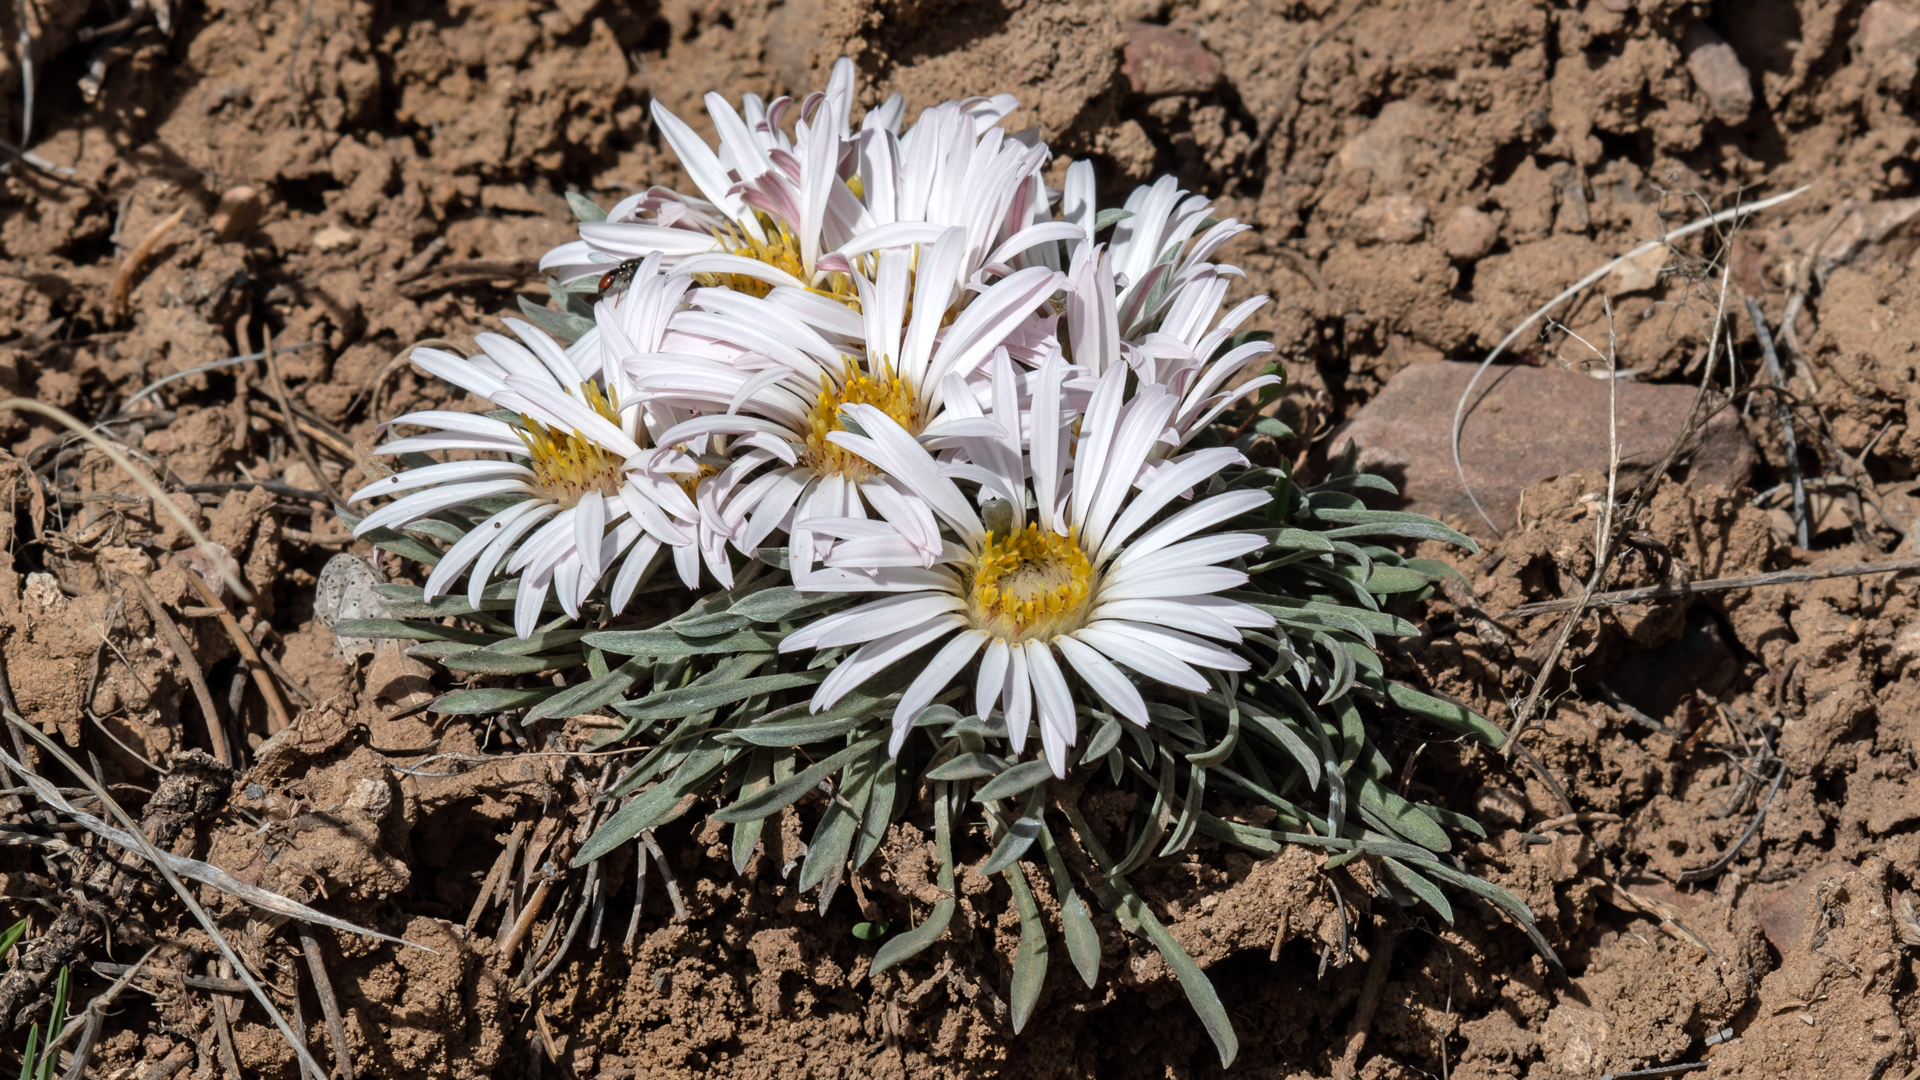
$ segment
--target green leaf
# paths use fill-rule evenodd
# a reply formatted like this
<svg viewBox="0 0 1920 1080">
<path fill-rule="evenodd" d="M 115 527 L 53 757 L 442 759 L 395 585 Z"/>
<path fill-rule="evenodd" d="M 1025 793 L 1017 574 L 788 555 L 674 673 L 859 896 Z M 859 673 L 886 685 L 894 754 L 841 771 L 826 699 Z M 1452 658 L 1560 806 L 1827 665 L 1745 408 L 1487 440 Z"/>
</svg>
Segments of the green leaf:
<svg viewBox="0 0 1920 1080">
<path fill-rule="evenodd" d="M 680 617 L 668 625 L 678 635 L 692 638 L 709 637 L 730 633 L 746 628 L 751 620 L 742 615 L 727 611 L 690 617 Z"/>
<path fill-rule="evenodd" d="M 1395 705 L 1413 714 L 1450 730 L 1477 738 L 1489 747 L 1498 748 L 1504 741 L 1504 733 L 1489 721 L 1468 709 L 1396 683 L 1373 677 L 1361 677 L 1360 683 L 1386 696 Z"/>
<path fill-rule="evenodd" d="M 1471 816 L 1420 802 L 1417 807 L 1420 811 L 1444 827 L 1458 829 L 1480 838 L 1488 837 L 1487 831 Z"/>
<path fill-rule="evenodd" d="M 764 817 L 733 824 L 730 845 L 731 860 L 736 875 L 744 874 L 765 824 Z M 772 782 L 773 752 L 767 749 L 756 749 L 752 755 L 740 791 L 742 797 L 752 796 L 763 790 Z M 791 775 L 792 754 L 787 754 L 784 760 L 789 766 L 787 775 Z"/>
<path fill-rule="evenodd" d="M 1428 587 L 1430 583 L 1425 574 L 1406 568 L 1377 564 L 1363 582 L 1364 588 L 1375 595 L 1390 595 L 1417 591 Z"/>
<path fill-rule="evenodd" d="M 888 757 L 881 760 L 866 807 L 865 815 L 852 857 L 851 866 L 857 870 L 868 861 L 884 841 L 886 830 L 891 821 L 898 790 L 899 766 L 897 759 Z"/>
<path fill-rule="evenodd" d="M 578 220 L 584 222 L 601 222 L 606 220 L 607 212 L 587 196 L 577 191 L 568 190 L 565 197 L 570 208 Z"/>
<path fill-rule="evenodd" d="M 592 320 L 571 312 L 557 311 L 534 302 L 524 295 L 517 295 L 516 300 L 521 311 L 531 323 L 555 337 L 569 343 L 578 340 L 595 326 Z"/>
<path fill-rule="evenodd" d="M 750 797 L 743 798 L 713 814 L 713 821 L 736 822 L 763 818 L 793 803 L 850 762 L 884 744 L 888 736 L 880 734 L 859 740 L 805 770 Z"/>
<path fill-rule="evenodd" d="M 1296 433 L 1290 426 L 1277 419 L 1263 416 L 1256 420 L 1252 427 L 1253 431 L 1281 440 L 1288 440 L 1294 438 Z"/>
<path fill-rule="evenodd" d="M 1049 950 L 1039 906 L 1020 866 L 1017 862 L 1006 868 L 1005 874 L 1013 893 L 1021 924 L 1020 940 L 1015 959 L 1010 992 L 1011 1024 L 1016 1035 L 1024 1028 L 1044 988 L 1049 964 Z"/>
<path fill-rule="evenodd" d="M 982 752 L 962 754 L 928 771 L 925 775 L 927 779 L 939 781 L 959 781 L 994 776 L 1001 772 L 1004 766 L 1001 759 Z"/>
<path fill-rule="evenodd" d="M 1523 902 L 1502 888 L 1464 871 L 1437 862 L 1421 864 L 1423 870 L 1489 901 L 1512 919 L 1523 930 L 1550 965 L 1564 976 L 1564 968 L 1552 947 L 1540 933 L 1529 910 Z"/>
<path fill-rule="evenodd" d="M 567 688 L 530 712 L 524 720 L 529 723 L 541 719 L 579 715 L 607 705 L 620 698 L 650 667 L 642 659 L 630 659 L 602 676 Z"/>
<path fill-rule="evenodd" d="M 1117 746 L 1122 736 L 1121 720 L 1110 715 L 1088 741 L 1078 763 L 1083 765 L 1098 760 Z"/>
<path fill-rule="evenodd" d="M 694 685 L 649 695 L 624 711 L 625 715 L 637 720 L 676 719 L 717 709 L 728 704 L 781 690 L 817 684 L 826 676 L 824 672 L 794 672 L 702 685 Z"/>
<path fill-rule="evenodd" d="M 440 658 L 440 664 L 450 670 L 497 676 L 528 675 L 548 671 L 557 671 L 584 664 L 584 653 L 579 651 L 533 656 L 517 656 L 481 649 L 452 654 Z"/>
<path fill-rule="evenodd" d="M 1371 778 L 1362 777 L 1355 788 L 1360 806 L 1378 816 L 1392 827 L 1392 832 L 1431 851 L 1442 852 L 1449 850 L 1451 845 L 1444 829 L 1396 793 Z"/>
<path fill-rule="evenodd" d="M 21 1080 L 34 1080 L 33 1075 L 38 1054 L 40 1035 L 40 1028 L 37 1022 L 31 1025 L 29 1035 L 24 1053 L 22 1068 L 20 1076 Z"/>
<path fill-rule="evenodd" d="M 1036 786 L 1030 792 L 1021 816 L 1007 825 L 979 873 L 984 876 L 1002 871 L 1024 856 L 1040 834 L 1045 788 Z"/>
<path fill-rule="evenodd" d="M 884 922 L 867 922 L 863 921 L 855 924 L 851 931 L 855 938 L 863 941 L 872 940 L 885 935 L 889 925 Z"/>
<path fill-rule="evenodd" d="M 7 954 L 21 938 L 28 928 L 29 924 L 28 920 L 23 918 L 11 926 L 7 930 L 0 934 L 0 960 L 4 960 Z"/>
<path fill-rule="evenodd" d="M 490 636 L 462 629 L 423 622 L 388 619 L 354 619 L 337 621 L 330 629 L 335 636 L 354 638 L 378 638 L 423 641 L 451 641 L 468 643 L 478 647 L 491 643 L 495 639 Z"/>
<path fill-rule="evenodd" d="M 843 601 L 848 594 L 832 593 L 803 593 L 791 586 L 776 586 L 747 595 L 734 603 L 727 613 L 760 623 L 773 624 L 796 618 L 800 614 Z"/>
<path fill-rule="evenodd" d="M 1425 515 L 1396 511 L 1325 508 L 1316 507 L 1314 515 L 1317 520 L 1342 527 L 1329 530 L 1326 534 L 1329 539 L 1350 539 L 1356 537 L 1388 537 L 1442 541 L 1463 548 L 1469 553 L 1478 552 L 1478 546 L 1471 538 Z"/>
<path fill-rule="evenodd" d="M 574 868 L 583 867 L 613 850 L 645 830 L 663 822 L 685 795 L 698 790 L 743 752 L 740 748 L 700 749 L 690 754 L 672 778 L 663 781 L 629 801 L 609 818 L 589 839 L 572 861 Z"/>
<path fill-rule="evenodd" d="M 604 631 L 588 634 L 582 640 L 583 644 L 615 654 L 662 659 L 702 654 L 776 651 L 782 635 L 770 631 L 750 630 L 701 638 L 687 638 L 670 629 L 656 628 L 636 631 Z"/>
<path fill-rule="evenodd" d="M 849 781 L 843 796 L 855 803 L 856 809 L 851 812 L 837 800 L 830 801 L 809 841 L 800 871 L 799 889 L 803 892 L 813 889 L 844 866 L 858 832 L 864 810 L 849 794 L 856 785 Z M 847 767 L 849 775 L 860 762 L 855 761 Z"/>
<path fill-rule="evenodd" d="M 1380 863 L 1394 879 L 1399 882 L 1436 912 L 1450 926 L 1454 921 L 1453 909 L 1442 891 L 1432 882 L 1411 868 L 1393 858 L 1383 857 Z"/>
<path fill-rule="evenodd" d="M 1086 905 L 1073 886 L 1071 877 L 1059 853 L 1056 842 L 1043 817 L 1041 821 L 1040 842 L 1055 884 L 1055 892 L 1060 905 L 1063 935 L 1070 959 L 1085 985 L 1090 989 L 1097 984 L 1101 951 L 1098 933 L 1093 925 Z"/>
<path fill-rule="evenodd" d="M 1051 766 L 1042 758 L 1016 764 L 1000 772 L 974 794 L 974 801 L 983 803 L 1020 794 L 1043 783 L 1052 777 Z"/>
<path fill-rule="evenodd" d="M 481 715 L 533 706 L 561 692 L 552 687 L 534 687 L 530 688 L 483 688 L 454 691 L 436 698 L 429 706 L 430 711 L 446 715 Z"/>
<path fill-rule="evenodd" d="M 1098 211 L 1095 218 L 1094 230 L 1096 234 L 1123 220 L 1133 217 L 1135 212 L 1119 208 L 1106 208 Z"/>
<path fill-rule="evenodd" d="M 899 963 L 919 954 L 935 942 L 946 930 L 957 904 L 950 820 L 950 800 L 946 784 L 935 784 L 934 799 L 934 818 L 938 868 L 937 885 L 944 895 L 934 905 L 926 921 L 884 943 L 875 955 L 867 972 L 870 979 Z"/>
<path fill-rule="evenodd" d="M 1124 878 L 1112 879 L 1119 893 L 1117 916 L 1154 944 L 1175 974 L 1189 1002 L 1213 1041 L 1224 1068 L 1230 1067 L 1238 1053 L 1238 1042 L 1229 1017 L 1209 979 L 1154 914 L 1144 900 Z"/>
</svg>

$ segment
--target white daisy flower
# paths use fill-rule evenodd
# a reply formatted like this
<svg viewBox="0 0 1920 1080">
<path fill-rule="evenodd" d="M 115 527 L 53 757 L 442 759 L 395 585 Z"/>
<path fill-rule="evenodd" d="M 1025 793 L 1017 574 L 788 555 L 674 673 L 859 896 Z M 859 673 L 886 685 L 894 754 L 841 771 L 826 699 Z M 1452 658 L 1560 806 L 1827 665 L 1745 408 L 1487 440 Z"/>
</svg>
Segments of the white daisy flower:
<svg viewBox="0 0 1920 1080">
<path fill-rule="evenodd" d="M 433 430 L 386 443 L 378 452 L 385 454 L 461 451 L 492 455 L 409 469 L 363 486 L 349 502 L 409 492 L 372 512 L 355 526 L 356 537 L 383 527 L 396 528 L 453 509 L 483 519 L 452 545 L 430 574 L 423 590 L 428 601 L 448 592 L 463 573 L 468 575 L 468 597 L 476 604 L 495 573 L 519 576 L 513 622 L 520 638 L 531 634 L 550 590 L 572 618 L 618 562 L 609 598 L 615 613 L 624 608 L 636 589 L 664 559 L 663 548 L 692 548 L 697 510 L 681 485 L 697 468 L 684 454 L 650 447 L 633 408 L 623 407 L 619 390 L 594 379 L 587 368 L 599 366 L 597 339 L 583 339 L 569 352 L 529 323 L 505 320 L 520 341 L 489 332 L 475 335 L 483 353 L 469 359 L 435 349 L 416 349 L 411 358 L 421 368 L 516 415 L 508 417 L 439 410 L 407 413 L 383 425 L 413 425 Z"/>
<path fill-rule="evenodd" d="M 1005 242 L 1027 232 L 999 255 L 1010 259 L 1048 239 L 1070 239 L 1078 231 L 1029 212 L 1037 172 L 1048 156 L 1046 147 L 1007 136 L 994 125 L 1018 103 L 1009 95 L 948 102 L 928 109 L 904 135 L 898 130 L 903 107 L 898 95 L 866 115 L 856 139 L 849 125 L 855 68 L 845 57 L 836 64 L 826 92 L 808 95 L 791 139 L 780 126 L 790 98 L 764 105 L 753 94 L 743 97 L 744 117 L 716 93 L 705 96 L 721 145 L 711 148 L 658 100 L 652 105 L 656 123 L 699 189 L 699 198 L 656 187 L 620 202 L 603 222 L 581 223 L 581 240 L 555 248 L 540 263 L 564 280 L 600 274 L 602 290 L 615 286 L 637 258 L 658 252 L 673 272 L 697 275 L 702 282 L 763 296 L 781 286 L 812 289 L 854 307 L 858 301 L 848 273 L 858 266 L 876 274 L 874 252 L 932 242 L 948 227 L 961 226 L 972 239 L 964 275 L 971 278 Z"/>
<path fill-rule="evenodd" d="M 1203 195 L 1188 195 L 1172 176 L 1164 176 L 1153 185 L 1136 187 L 1120 209 L 1125 213 L 1112 227 L 1112 273 L 1118 286 L 1116 308 L 1123 337 L 1131 341 L 1159 324 L 1183 289 L 1207 269 L 1230 276 L 1244 276 L 1237 267 L 1212 265 L 1209 261 L 1227 241 L 1251 228 L 1234 219 L 1216 220 L 1209 200 Z M 1080 229 L 1080 237 L 1091 246 L 1101 213 L 1095 200 L 1095 176 L 1091 162 L 1083 160 L 1069 166 L 1062 202 L 1063 218 Z"/>
<path fill-rule="evenodd" d="M 1265 491 L 1236 491 L 1202 499 L 1155 523 L 1160 511 L 1228 466 L 1245 463 L 1233 448 L 1206 449 L 1186 456 L 1135 488 L 1153 446 L 1174 414 L 1179 399 L 1164 387 L 1146 385 L 1125 400 L 1129 371 L 1117 367 L 1099 379 L 1073 444 L 1061 398 L 1065 366 L 1057 357 L 1044 362 L 1034 382 L 1030 449 L 1006 417 L 1019 416 L 1007 360 L 998 358 L 993 415 L 980 417 L 999 432 L 961 439 L 969 464 L 941 464 L 884 410 L 860 403 L 844 407 L 865 435 L 835 432 L 828 439 L 876 465 L 954 535 L 929 566 L 907 530 L 862 520 L 810 520 L 799 526 L 840 538 L 824 569 L 794 578 L 801 589 L 887 592 L 893 595 L 817 622 L 785 638 L 782 651 L 858 645 L 817 688 L 811 707 L 822 710 L 893 663 L 945 638 L 945 643 L 909 685 L 893 714 L 892 752 L 897 754 L 918 714 L 980 655 L 972 683 L 978 716 L 1002 708 L 1012 746 L 1019 754 L 1036 714 L 1044 753 L 1055 774 L 1063 777 L 1078 728 L 1069 668 L 1095 701 L 1142 727 L 1150 722 L 1145 699 L 1127 672 L 1201 694 L 1211 690 L 1199 668 L 1241 672 L 1249 663 L 1230 648 L 1244 627 L 1272 627 L 1270 615 L 1215 594 L 1247 582 L 1247 573 L 1221 564 L 1264 546 L 1258 535 L 1206 531 L 1270 501 Z M 953 478 L 976 481 L 988 502 L 986 521 Z"/>
<path fill-rule="evenodd" d="M 700 484 L 701 523 L 751 557 L 775 530 L 789 531 L 789 558 L 802 575 L 833 546 L 833 539 L 792 525 L 810 518 L 856 518 L 900 504 L 901 496 L 868 460 L 836 443 L 844 406 L 855 404 L 877 408 L 910 437 L 936 442 L 960 430 L 945 420 L 956 392 L 976 417 L 971 386 L 995 349 L 1027 340 L 1037 350 L 1050 339 L 1051 315 L 1036 314 L 1065 282 L 1063 275 L 1038 265 L 968 287 L 962 277 L 970 244 L 964 229 L 950 228 L 936 242 L 916 250 L 891 250 L 877 257 L 877 281 L 853 272 L 859 312 L 795 286 L 776 286 L 765 298 L 718 288 L 700 289 L 693 298 L 698 309 L 677 318 L 676 325 L 708 340 L 700 355 L 638 350 L 626 359 L 626 373 L 643 400 L 696 415 L 659 435 L 664 445 L 728 437 L 735 457 L 722 474 Z M 941 550 L 930 520 L 919 541 L 933 554 Z M 728 347 L 736 353 L 730 362 L 715 362 L 712 354 Z"/>
</svg>

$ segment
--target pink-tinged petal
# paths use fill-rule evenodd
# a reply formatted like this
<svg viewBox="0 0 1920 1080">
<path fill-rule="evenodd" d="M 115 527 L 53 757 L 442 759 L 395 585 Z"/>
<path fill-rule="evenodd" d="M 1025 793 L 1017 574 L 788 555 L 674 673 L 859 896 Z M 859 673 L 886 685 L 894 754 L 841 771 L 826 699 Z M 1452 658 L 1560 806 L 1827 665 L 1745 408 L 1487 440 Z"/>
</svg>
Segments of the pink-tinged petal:
<svg viewBox="0 0 1920 1080">
<path fill-rule="evenodd" d="M 452 585 L 460 576 L 505 529 L 540 506 L 540 502 L 529 500 L 503 509 L 473 527 L 458 541 L 452 545 L 434 568 L 423 587 L 423 600 L 428 603 L 449 592 Z"/>
<path fill-rule="evenodd" d="M 1118 552 L 1119 547 L 1174 498 L 1231 465 L 1243 464 L 1246 460 L 1240 452 L 1230 447 L 1217 447 L 1197 451 L 1162 469 L 1138 493 L 1111 526 L 1094 561 L 1096 566 L 1102 565 Z"/>
<path fill-rule="evenodd" d="M 1216 644 L 1173 629 L 1121 620 L 1104 619 L 1098 619 L 1086 628 L 1126 635 L 1165 656 L 1193 665 L 1231 671 L 1247 670 L 1249 665 L 1244 658 Z"/>
<path fill-rule="evenodd" d="M 551 503 L 541 503 L 526 515 L 496 529 L 493 537 L 474 565 L 469 577 L 468 602 L 477 609 L 482 602 L 484 589 L 495 569 L 513 546 L 531 529 L 558 512 L 558 505 Z"/>
<path fill-rule="evenodd" d="M 1209 566 L 1173 570 L 1147 575 L 1109 574 L 1103 582 L 1096 598 L 1096 603 L 1107 601 L 1214 593 L 1239 587 L 1247 582 L 1248 574 L 1229 568 Z"/>
</svg>

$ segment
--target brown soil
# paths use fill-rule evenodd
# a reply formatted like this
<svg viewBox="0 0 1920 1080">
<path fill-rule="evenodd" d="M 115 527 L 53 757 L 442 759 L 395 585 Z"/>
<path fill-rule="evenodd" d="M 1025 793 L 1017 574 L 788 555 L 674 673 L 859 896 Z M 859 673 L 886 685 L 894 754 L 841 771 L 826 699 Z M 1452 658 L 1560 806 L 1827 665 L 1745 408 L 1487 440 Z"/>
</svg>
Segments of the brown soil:
<svg viewBox="0 0 1920 1080">
<path fill-rule="evenodd" d="M 862 104 L 1010 89 L 1063 157 L 1092 156 L 1116 189 L 1170 170 L 1256 228 L 1234 248 L 1292 377 L 1282 414 L 1301 432 L 1328 431 L 1406 364 L 1478 357 L 1542 301 L 1608 259 L 1742 189 L 1814 188 L 1741 233 L 1734 267 L 1776 323 L 1797 291 L 1802 464 L 1837 483 L 1817 496 L 1814 551 L 1791 547 L 1791 523 L 1744 491 L 1669 485 L 1638 523 L 1609 588 L 1910 556 L 1920 501 L 1920 307 L 1906 275 L 1920 252 L 1913 96 L 1920 11 L 1910 0 L 1585 0 L 1001 0 L 738 0 L 418 2 L 155 0 L 170 16 L 111 45 L 81 39 L 125 5 L 28 4 L 37 86 L 32 149 L 69 178 L 14 165 L 0 187 L 0 389 L 101 419 L 153 380 L 272 342 L 301 438 L 290 438 L 273 376 L 251 364 L 170 382 L 149 418 L 111 430 L 229 553 L 259 597 L 239 623 L 298 689 L 292 729 L 268 741 L 270 714 L 178 563 L 189 538 L 109 462 L 34 415 L 2 413 L 8 563 L 0 567 L 0 640 L 21 712 L 91 760 L 159 843 L 437 953 L 320 933 L 359 1076 L 1187 1076 L 1219 1072 L 1211 1047 L 1158 954 L 1103 919 L 1104 978 L 1091 994 L 1059 962 L 1033 1025 L 1014 1037 L 1004 1004 L 1019 924 L 1003 885 L 969 874 L 947 939 L 875 980 L 850 897 L 820 916 L 787 878 L 804 832 L 793 810 L 742 878 L 694 814 L 660 831 L 684 915 L 651 873 L 631 948 L 622 945 L 635 895 L 632 849 L 604 865 L 605 914 L 531 994 L 514 981 L 547 965 L 584 886 L 576 872 L 506 948 L 544 866 L 565 867 L 604 761 L 523 753 L 475 763 L 426 756 L 572 744 L 573 728 L 506 732 L 407 710 L 448 679 L 392 652 L 343 662 L 313 615 L 313 585 L 341 527 L 310 493 L 352 489 L 378 417 L 446 402 L 442 387 L 392 359 L 425 337 L 463 343 L 540 286 L 532 262 L 571 232 L 565 190 L 611 197 L 679 177 L 644 108 L 654 96 L 701 127 L 700 93 L 806 91 L 843 51 L 860 64 Z M 1237 1073 L 1290 1079 L 1329 1075 L 1344 1055 L 1372 956 L 1395 941 L 1358 1077 L 1580 1077 L 1704 1059 L 1704 1076 L 1898 1077 L 1912 1069 L 1920 802 L 1920 581 L 1881 574 L 1609 610 L 1574 634 L 1536 748 L 1566 801 L 1526 768 L 1409 726 L 1382 741 L 1428 799 L 1481 817 L 1492 833 L 1466 861 L 1528 902 L 1569 972 L 1563 982 L 1491 908 L 1462 902 L 1457 926 L 1367 918 L 1364 884 L 1342 876 L 1354 937 L 1308 851 L 1260 860 L 1205 844 L 1138 877 L 1153 906 L 1214 980 L 1243 1041 Z M 1559 629 L 1559 616 L 1506 617 L 1520 603 L 1576 594 L 1590 572 L 1604 477 L 1581 473 L 1529 490 L 1518 530 L 1470 559 L 1436 550 L 1465 576 L 1410 615 L 1427 631 L 1389 650 L 1390 666 L 1506 722 Z M 0 854 L 0 894 L 41 940 L 0 983 L 0 1045 L 45 1011 L 51 970 L 73 963 L 80 1001 L 106 985 L 86 964 L 153 955 L 156 970 L 221 977 L 210 942 L 141 874 L 92 855 L 84 875 L 17 845 Z M 1717 286 L 1690 255 L 1665 253 L 1609 279 L 1622 366 L 1659 381 L 1696 375 Z M 212 993 L 162 975 L 121 998 L 93 1072 L 133 1078 L 174 1052 L 183 1076 L 226 1075 Z M 333 1054 L 295 935 L 204 889 L 228 936 L 289 1004 L 298 985 L 315 1055 Z M 892 834 L 862 903 L 896 926 L 916 923 L 936 896 L 931 838 L 910 822 Z M 1122 67 L 1128 20 L 1164 23 L 1212 50 L 1222 67 L 1135 91 Z M 176 622 L 222 713 L 237 694 L 243 774 L 221 772 L 183 663 L 155 611 Z M 1753 103 L 1738 122 L 1685 63 L 1703 19 L 1746 64 Z M 244 1075 L 294 1077 L 291 1051 L 254 1004 L 224 1008 Z M 21 131 L 14 5 L 0 5 L 0 134 Z M 1770 488 L 1786 464 L 1770 404 L 1749 417 Z M 1559 316 L 1589 342 L 1607 338 L 1599 293 Z M 1562 335 L 1523 338 L 1515 359 L 1547 364 L 1580 351 Z M 1764 801 L 1763 823 L 1723 873 L 1681 884 L 1740 838 Z M 1745 386 L 1759 362 L 1748 321 L 1731 320 Z M 516 849 L 501 893 L 481 895 L 508 843 Z M 980 837 L 960 837 L 960 858 L 981 864 Z"/>
</svg>

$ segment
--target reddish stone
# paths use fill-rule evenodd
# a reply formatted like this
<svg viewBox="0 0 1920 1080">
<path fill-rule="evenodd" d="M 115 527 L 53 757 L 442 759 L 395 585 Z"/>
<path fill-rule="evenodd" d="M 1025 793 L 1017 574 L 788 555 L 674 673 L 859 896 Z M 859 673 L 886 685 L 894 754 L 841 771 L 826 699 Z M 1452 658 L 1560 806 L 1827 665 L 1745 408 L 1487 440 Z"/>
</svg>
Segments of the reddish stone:
<svg viewBox="0 0 1920 1080">
<path fill-rule="evenodd" d="M 1476 387 L 1463 421 L 1460 457 L 1481 504 L 1502 531 L 1514 527 L 1520 492 L 1544 479 L 1583 470 L 1605 471 L 1608 459 L 1608 394 L 1606 381 L 1563 370 L 1511 366 L 1489 368 Z M 1359 447 L 1361 467 L 1382 474 L 1400 487 L 1404 508 L 1438 517 L 1457 516 L 1482 536 L 1486 532 L 1453 470 L 1449 433 L 1457 402 L 1478 364 L 1431 361 L 1403 369 L 1325 445 L 1335 452 L 1351 437 Z M 1681 430 L 1695 394 L 1694 387 L 1623 382 L 1618 387 L 1618 431 L 1622 456 L 1622 492 L 1658 463 Z M 1731 488 L 1747 482 L 1757 458 L 1735 411 L 1727 410 L 1712 419 L 1692 449 L 1690 478 Z"/>
<path fill-rule="evenodd" d="M 1474 262 L 1490 253 L 1498 240 L 1500 224 L 1493 216 L 1473 207 L 1462 206 L 1456 209 L 1440 232 L 1439 240 L 1450 260 L 1463 263 Z"/>
<path fill-rule="evenodd" d="M 1730 125 L 1745 121 L 1753 105 L 1753 93 L 1750 75 L 1731 46 L 1706 26 L 1696 25 L 1683 37 L 1682 46 L 1690 73 L 1718 116 Z"/>
<path fill-rule="evenodd" d="M 1164 26 L 1137 22 L 1124 22 L 1122 27 L 1128 35 L 1122 69 L 1134 94 L 1148 97 L 1208 92 L 1222 80 L 1223 70 L 1220 60 L 1191 37 Z"/>
<path fill-rule="evenodd" d="M 1791 951 L 1806 944 L 1809 899 L 1822 883 L 1839 879 L 1853 872 L 1854 867 L 1844 862 L 1833 862 L 1803 875 L 1795 882 L 1769 899 L 1758 916 L 1760 926 L 1774 948 L 1784 957 Z"/>
</svg>

